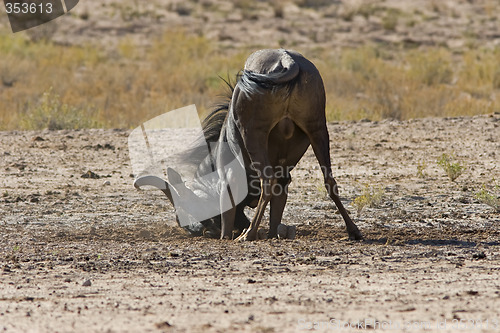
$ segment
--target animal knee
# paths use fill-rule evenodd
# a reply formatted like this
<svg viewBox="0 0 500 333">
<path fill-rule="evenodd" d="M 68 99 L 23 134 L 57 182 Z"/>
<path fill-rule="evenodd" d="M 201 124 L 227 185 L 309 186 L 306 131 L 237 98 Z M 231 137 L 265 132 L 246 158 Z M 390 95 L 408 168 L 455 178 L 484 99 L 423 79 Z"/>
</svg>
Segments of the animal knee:
<svg viewBox="0 0 500 333">
<path fill-rule="evenodd" d="M 326 189 L 330 196 L 335 195 L 333 196 L 338 196 L 339 194 L 338 187 L 336 182 L 333 177 L 328 177 L 325 181 L 325 185 Z"/>
<path fill-rule="evenodd" d="M 288 185 L 289 185 L 291 181 L 291 177 L 283 177 L 285 178 L 281 178 L 277 179 L 272 189 L 272 195 L 275 196 L 280 196 L 287 195 L 288 193 Z"/>
<path fill-rule="evenodd" d="M 261 200 L 265 201 L 269 201 L 272 198 L 273 194 L 273 190 L 274 188 L 277 183 L 277 179 L 273 178 L 271 179 L 263 179 L 261 182 L 262 191 L 261 194 Z"/>
<path fill-rule="evenodd" d="M 289 175 L 282 177 L 278 179 L 277 178 L 277 183 L 282 186 L 288 186 L 291 182 L 291 175 L 287 174 Z"/>
</svg>

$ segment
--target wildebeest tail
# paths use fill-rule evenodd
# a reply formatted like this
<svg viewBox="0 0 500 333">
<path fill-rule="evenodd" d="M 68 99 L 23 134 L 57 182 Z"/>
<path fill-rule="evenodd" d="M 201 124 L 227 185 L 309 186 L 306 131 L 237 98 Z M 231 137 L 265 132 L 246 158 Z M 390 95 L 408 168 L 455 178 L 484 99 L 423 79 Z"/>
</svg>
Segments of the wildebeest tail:
<svg viewBox="0 0 500 333">
<path fill-rule="evenodd" d="M 275 90 L 281 88 L 286 87 L 290 90 L 299 74 L 300 70 L 299 66 L 293 59 L 288 52 L 284 50 L 280 50 L 279 56 L 275 57 L 273 62 L 269 64 L 262 64 L 262 68 L 248 68 L 247 64 L 241 73 L 237 84 L 241 91 L 248 96 L 250 96 L 256 93 L 261 93 L 265 90 Z"/>
</svg>

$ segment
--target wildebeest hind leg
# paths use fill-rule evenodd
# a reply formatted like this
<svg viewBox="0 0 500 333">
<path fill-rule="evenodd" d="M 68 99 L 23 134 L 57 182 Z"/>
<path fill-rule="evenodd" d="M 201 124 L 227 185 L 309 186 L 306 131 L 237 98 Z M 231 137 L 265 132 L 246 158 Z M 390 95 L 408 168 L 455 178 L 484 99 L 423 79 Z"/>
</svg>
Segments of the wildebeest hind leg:
<svg viewBox="0 0 500 333">
<path fill-rule="evenodd" d="M 355 240 L 361 240 L 362 236 L 358 228 L 352 221 L 342 203 L 339 196 L 338 187 L 332 174 L 329 150 L 329 138 L 326 126 L 320 130 L 310 132 L 309 136 L 313 150 L 322 170 L 327 191 L 330 197 L 335 203 L 345 222 L 349 238 Z"/>
</svg>

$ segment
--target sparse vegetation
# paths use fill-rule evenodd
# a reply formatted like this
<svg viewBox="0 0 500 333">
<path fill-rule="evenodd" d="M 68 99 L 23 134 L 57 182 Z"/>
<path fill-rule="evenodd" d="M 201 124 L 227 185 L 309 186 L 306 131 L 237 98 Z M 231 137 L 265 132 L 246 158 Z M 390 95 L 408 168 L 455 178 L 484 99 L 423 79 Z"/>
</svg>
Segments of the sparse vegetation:
<svg viewBox="0 0 500 333">
<path fill-rule="evenodd" d="M 376 207 L 380 206 L 383 200 L 385 193 L 383 189 L 379 187 L 371 187 L 366 185 L 361 194 L 353 200 L 352 204 L 356 209 L 359 216 L 365 207 Z"/>
<path fill-rule="evenodd" d="M 19 35 L 0 35 L 0 79 L 3 86 L 0 90 L 0 129 L 25 129 L 68 126 L 74 128 L 96 126 L 130 128 L 164 112 L 194 103 L 201 112 L 215 103 L 224 90 L 225 83 L 218 76 L 233 78 L 241 67 L 247 52 L 228 55 L 216 50 L 206 38 L 188 35 L 181 31 L 171 31 L 155 41 L 146 52 L 132 41 L 124 39 L 111 53 L 92 45 L 80 46 L 62 46 L 47 42 L 34 43 Z M 73 119 L 62 123 L 61 111 Z M 57 126 L 48 126 L 51 120 L 53 125 L 55 117 L 59 117 Z"/>
<path fill-rule="evenodd" d="M 367 2 L 363 2 L 359 4 L 351 4 L 345 7 L 343 11 L 341 12 L 340 17 L 346 21 L 352 21 L 355 15 L 359 15 L 367 19 L 371 16 L 376 14 L 381 8 L 373 3 Z"/>
<path fill-rule="evenodd" d="M 382 24 L 385 30 L 394 31 L 395 31 L 398 23 L 399 17 L 402 13 L 398 10 L 393 8 L 390 9 L 392 10 L 387 10 L 387 12 L 383 18 L 382 19 Z"/>
<path fill-rule="evenodd" d="M 180 30 L 166 31 L 164 35 L 151 41 L 147 47 L 125 37 L 114 47 L 106 49 L 97 45 L 83 44 L 78 46 L 60 45 L 51 42 L 52 31 L 35 29 L 41 36 L 33 36 L 33 32 L 13 35 L 9 32 L 0 32 L 0 129 L 23 129 L 40 127 L 25 119 L 42 101 L 44 94 L 52 88 L 61 105 L 73 110 L 86 110 L 81 124 L 67 124 L 72 127 L 96 126 L 129 128 L 166 111 L 194 103 L 202 113 L 215 103 L 224 90 L 224 84 L 218 77 L 233 78 L 243 66 L 246 57 L 256 46 L 239 47 L 237 51 L 218 47 L 217 43 L 204 37 L 201 30 L 192 35 Z M 304 50 L 296 42 L 280 35 L 274 45 L 298 49 L 316 64 L 323 77 L 327 94 L 327 117 L 328 121 L 390 118 L 403 120 L 417 117 L 475 115 L 500 111 L 500 48 L 465 48 L 459 52 L 453 52 L 445 46 L 408 47 L 405 43 L 388 45 L 383 43 L 336 50 L 320 47 Z M 393 31 L 409 22 L 420 22 L 425 12 L 407 12 L 372 2 L 339 7 L 325 0 L 295 0 L 295 4 L 307 11 L 326 11 L 336 17 L 352 20 L 356 17 L 368 20 L 375 16 L 383 29 Z M 270 3 L 239 0 L 231 5 L 245 19 L 253 19 L 269 5 L 276 18 L 284 18 L 286 2 L 279 1 Z M 112 3 L 109 7 L 112 13 L 126 22 L 143 18 L 159 19 L 151 8 L 139 2 L 127 4 Z M 194 2 L 171 4 L 168 9 L 180 15 L 196 16 L 199 9 Z M 315 30 L 308 32 L 307 38 L 320 44 L 326 37 Z M 199 8 L 205 10 L 218 7 L 210 2 L 203 2 Z M 295 29 L 284 25 L 283 31 Z M 54 30 L 56 25 L 43 25 Z M 437 11 L 449 10 L 438 6 Z"/>
<path fill-rule="evenodd" d="M 331 5 L 331 0 L 297 0 L 296 3 L 298 6 L 306 8 L 312 8 L 317 9 L 321 8 L 325 6 Z"/>
<path fill-rule="evenodd" d="M 328 96 L 327 113 L 329 120 L 358 120 L 364 118 L 375 120 L 386 118 L 392 118 L 401 120 L 426 116 L 447 116 L 470 115 L 489 113 L 499 109 L 500 105 L 497 97 L 493 92 L 498 91 L 494 87 L 494 68 L 500 68 L 500 57 L 495 57 L 499 51 L 489 50 L 470 50 L 457 57 L 452 57 L 451 52 L 443 48 L 437 48 L 402 51 L 396 53 L 374 46 L 368 46 L 354 50 L 345 50 L 336 58 L 319 53 L 317 63 L 324 80 Z"/>
<path fill-rule="evenodd" d="M 455 159 L 454 155 L 443 154 L 440 158 L 437 163 L 441 166 L 450 179 L 451 181 L 455 181 L 464 171 L 466 167 L 465 166 L 465 165 L 457 161 L 455 161 Z"/>
<path fill-rule="evenodd" d="M 427 176 L 425 172 L 425 170 L 427 167 L 427 163 L 424 161 L 422 161 L 417 164 L 417 177 L 422 178 L 426 178 Z"/>
<path fill-rule="evenodd" d="M 277 18 L 284 18 L 284 6 L 283 2 L 279 1 L 274 3 L 273 2 L 272 7 L 274 12 L 274 16 Z"/>
<path fill-rule="evenodd" d="M 480 202 L 489 206 L 493 208 L 496 212 L 500 212 L 500 186 L 496 185 L 494 191 L 490 192 L 485 186 L 479 191 L 476 193 L 476 197 L 479 201 Z"/>
<path fill-rule="evenodd" d="M 100 127 L 100 125 L 96 120 L 98 117 L 91 108 L 79 108 L 70 106 L 66 104 L 62 104 L 58 95 L 53 92 L 51 87 L 42 97 L 40 102 L 35 106 L 28 106 L 27 111 L 20 116 L 20 122 L 23 128 L 30 129 L 46 129 L 53 130 L 68 129 L 87 128 Z"/>
</svg>

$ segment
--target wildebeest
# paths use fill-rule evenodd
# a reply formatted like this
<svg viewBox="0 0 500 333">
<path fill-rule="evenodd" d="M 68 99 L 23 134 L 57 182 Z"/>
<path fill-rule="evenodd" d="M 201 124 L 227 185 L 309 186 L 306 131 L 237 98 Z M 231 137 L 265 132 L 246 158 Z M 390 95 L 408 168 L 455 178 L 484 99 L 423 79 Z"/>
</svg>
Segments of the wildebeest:
<svg viewBox="0 0 500 333">
<path fill-rule="evenodd" d="M 329 136 L 326 124 L 325 107 L 325 90 L 319 71 L 311 62 L 297 52 L 281 49 L 267 49 L 257 51 L 250 55 L 232 91 L 231 97 L 227 104 L 217 108 L 203 121 L 203 130 L 206 141 L 215 144 L 212 155 L 200 156 L 195 148 L 186 156 L 197 164 L 197 175 L 207 174 L 215 163 L 218 176 L 194 183 L 196 188 L 192 190 L 185 186 L 180 175 L 173 169 L 168 169 L 168 181 L 161 188 L 173 204 L 175 196 L 185 198 L 180 205 L 188 214 L 195 214 L 193 207 L 202 209 L 208 198 L 219 197 L 217 201 L 222 207 L 224 198 L 232 198 L 239 189 L 231 186 L 236 178 L 246 177 L 248 192 L 243 201 L 232 205 L 231 209 L 221 209 L 220 214 L 208 220 L 200 221 L 208 230 L 224 239 L 232 239 L 234 228 L 242 231 L 237 240 L 255 240 L 266 206 L 270 202 L 270 220 L 269 237 L 276 237 L 287 199 L 287 187 L 291 180 L 290 172 L 302 157 L 310 144 L 320 165 L 328 194 L 335 203 L 345 222 L 346 228 L 350 239 L 361 239 L 362 235 L 350 218 L 339 197 L 337 185 L 332 174 L 329 147 Z M 153 177 L 144 177 L 135 180 L 135 186 L 156 185 L 165 181 Z M 236 159 L 245 172 L 242 174 L 223 167 Z M 256 209 L 254 216 L 250 222 L 243 212 L 246 205 Z"/>
</svg>

